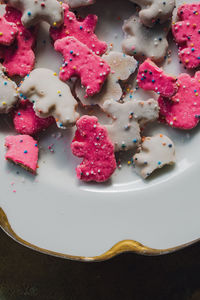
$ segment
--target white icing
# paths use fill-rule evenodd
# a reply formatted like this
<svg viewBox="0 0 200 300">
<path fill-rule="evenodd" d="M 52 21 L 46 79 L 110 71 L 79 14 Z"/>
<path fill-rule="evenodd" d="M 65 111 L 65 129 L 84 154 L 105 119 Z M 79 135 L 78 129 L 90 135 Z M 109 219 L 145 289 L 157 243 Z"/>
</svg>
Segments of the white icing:
<svg viewBox="0 0 200 300">
<path fill-rule="evenodd" d="M 139 153 L 134 155 L 133 159 L 135 164 L 136 170 L 143 178 L 147 178 L 149 176 L 157 169 L 161 168 L 166 165 L 171 165 L 175 163 L 175 148 L 173 143 L 167 136 L 158 134 L 158 135 L 151 137 L 147 137 L 144 141 L 139 149 Z"/>
<path fill-rule="evenodd" d="M 113 123 L 110 125 L 106 125 L 110 139 L 111 139 L 115 147 L 115 152 L 120 151 L 124 151 L 128 150 L 133 149 L 139 144 L 141 140 L 140 129 L 141 124 L 143 125 L 158 118 L 158 114 L 159 110 L 158 106 L 157 101 L 151 99 L 143 102 L 135 100 L 130 101 L 123 104 L 117 102 L 109 101 L 105 102 L 103 107 L 106 112 L 113 118 Z"/>
<path fill-rule="evenodd" d="M 161 24 L 163 25 L 158 24 L 153 27 L 155 28 L 147 28 L 142 24 L 137 16 L 132 16 L 124 23 L 123 30 L 125 34 L 125 38 L 122 44 L 122 49 L 126 54 L 134 56 L 138 59 L 143 59 L 147 56 L 155 62 L 159 62 L 163 60 L 167 50 L 168 46 L 168 42 L 166 38 L 169 30 L 169 23 Z"/>
<path fill-rule="evenodd" d="M 153 27 L 158 18 L 160 23 L 163 23 L 173 16 L 172 15 L 172 14 L 175 7 L 175 0 L 129 0 L 132 2 L 140 6 L 142 8 L 141 9 L 139 13 L 140 18 L 143 24 L 149 27 Z"/>
<path fill-rule="evenodd" d="M 53 116 L 56 119 L 58 127 L 64 128 L 70 126 L 74 125 L 76 121 L 79 117 L 79 114 L 75 110 L 77 105 L 76 101 L 72 95 L 69 86 L 58 78 L 56 73 L 51 70 L 42 68 L 39 68 L 32 71 L 25 79 L 19 88 L 19 92 L 28 99 L 34 103 L 33 107 L 37 115 L 44 118 L 49 116 Z"/>
<path fill-rule="evenodd" d="M 107 78 L 107 79 L 100 92 L 100 93 L 95 95 L 91 97 L 85 98 L 85 92 L 81 85 L 79 79 L 77 82 L 75 88 L 75 92 L 77 97 L 83 105 L 98 105 L 102 108 L 104 103 L 108 100 L 117 101 L 122 97 L 123 92 L 121 87 L 119 81 L 127 81 L 130 75 L 134 73 L 137 67 L 137 61 L 132 57 L 119 52 L 111 52 L 107 55 L 105 55 L 101 58 L 106 61 L 111 68 L 111 71 Z"/>
<path fill-rule="evenodd" d="M 17 87 L 15 83 L 10 79 L 0 70 L 0 113 L 6 113 L 10 112 L 10 111 L 17 102 L 19 98 L 18 99 L 17 91 Z"/>
<path fill-rule="evenodd" d="M 19 10 L 22 12 L 22 19 L 21 19 L 24 26 L 29 27 L 35 25 L 40 22 L 42 21 L 46 21 L 48 23 L 52 26 L 56 26 L 57 27 L 61 25 L 63 21 L 63 10 L 61 4 L 56 0 L 2 0 L 2 2 Z"/>
<path fill-rule="evenodd" d="M 63 2 L 67 3 L 71 8 L 75 8 L 85 6 L 91 5 L 95 3 L 95 0 L 64 0 Z"/>
</svg>

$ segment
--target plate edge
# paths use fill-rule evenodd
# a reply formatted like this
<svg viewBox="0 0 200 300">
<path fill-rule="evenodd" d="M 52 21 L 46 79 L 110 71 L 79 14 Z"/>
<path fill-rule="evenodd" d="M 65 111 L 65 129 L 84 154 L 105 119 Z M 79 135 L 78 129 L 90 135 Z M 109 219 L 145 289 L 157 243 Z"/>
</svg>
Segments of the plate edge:
<svg viewBox="0 0 200 300">
<path fill-rule="evenodd" d="M 61 258 L 78 261 L 87 262 L 98 262 L 107 260 L 113 258 L 118 255 L 127 252 L 132 252 L 140 255 L 151 256 L 158 256 L 172 253 L 185 248 L 199 241 L 200 239 L 195 240 L 191 242 L 175 247 L 167 249 L 154 249 L 144 245 L 136 241 L 132 240 L 123 240 L 117 243 L 106 252 L 98 256 L 91 257 L 79 256 L 75 256 L 67 254 L 56 252 L 39 247 L 24 240 L 19 236 L 15 232 L 12 228 L 10 224 L 6 214 L 0 206 L 0 227 L 7 235 L 20 244 L 28 248 L 36 251 L 41 253 L 56 257 Z"/>
</svg>

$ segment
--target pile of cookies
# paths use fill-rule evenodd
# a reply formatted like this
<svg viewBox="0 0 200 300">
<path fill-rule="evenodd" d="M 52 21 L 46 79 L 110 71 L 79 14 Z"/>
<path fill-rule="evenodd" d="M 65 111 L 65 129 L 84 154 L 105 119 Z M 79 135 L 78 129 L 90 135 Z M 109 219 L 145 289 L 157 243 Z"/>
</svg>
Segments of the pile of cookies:
<svg viewBox="0 0 200 300">
<path fill-rule="evenodd" d="M 194 78 L 187 74 L 181 74 L 177 77 L 166 74 L 161 68 L 156 65 L 164 60 L 168 47 L 167 37 L 171 29 L 174 39 L 178 46 L 178 52 L 180 60 L 188 70 L 200 66 L 200 4 L 185 4 L 178 8 L 177 22 L 172 24 L 172 14 L 175 7 L 175 0 L 130 0 L 138 6 L 138 13 L 125 22 L 123 27 L 124 37 L 122 44 L 122 52 L 109 51 L 106 43 L 99 40 L 95 33 L 98 16 L 90 14 L 84 19 L 74 13 L 72 9 L 93 4 L 95 0 L 65 0 L 65 4 L 54 0 L 2 0 L 5 5 L 5 14 L 0 19 L 0 56 L 2 63 L 0 74 L 1 93 L 0 102 L 0 113 L 12 115 L 14 128 L 20 134 L 6 137 L 5 144 L 7 148 L 6 159 L 20 165 L 36 175 L 39 148 L 36 139 L 37 134 L 55 123 L 63 130 L 76 125 L 77 129 L 71 147 L 72 153 L 83 160 L 76 170 L 78 179 L 85 181 L 103 182 L 108 180 L 112 175 L 117 167 L 115 153 L 129 150 L 133 152 L 133 164 L 137 173 L 146 178 L 156 170 L 166 165 L 175 163 L 175 150 L 174 143 L 166 136 L 161 133 L 155 136 L 147 137 L 142 136 L 142 131 L 149 123 L 154 121 L 163 122 L 172 127 L 186 130 L 194 128 L 200 120 L 200 72 L 196 72 Z M 50 27 L 49 34 L 55 50 L 63 55 L 63 62 L 61 66 L 59 75 L 51 70 L 43 68 L 34 68 L 35 58 L 34 52 L 38 33 L 38 24 L 43 21 L 49 23 Z M 148 100 L 137 100 L 132 97 L 125 99 L 122 84 L 126 83 L 132 74 L 136 74 L 138 86 L 145 91 L 154 91 L 155 97 Z M 78 104 L 84 107 L 90 107 L 95 105 L 113 121 L 107 125 L 100 124 L 96 116 L 80 115 L 77 109 Z M 17 86 L 11 78 L 16 75 L 22 78 L 21 83 Z M 69 87 L 68 83 L 71 78 L 75 78 L 73 89 Z"/>
</svg>

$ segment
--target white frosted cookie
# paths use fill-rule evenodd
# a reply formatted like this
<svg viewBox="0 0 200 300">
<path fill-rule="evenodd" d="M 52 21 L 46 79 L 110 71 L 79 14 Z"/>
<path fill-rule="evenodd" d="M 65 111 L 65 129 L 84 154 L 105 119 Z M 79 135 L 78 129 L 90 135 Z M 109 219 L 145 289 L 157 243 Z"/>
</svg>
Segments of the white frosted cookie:
<svg viewBox="0 0 200 300">
<path fill-rule="evenodd" d="M 129 79 L 130 75 L 134 73 L 137 67 L 137 61 L 132 57 L 119 52 L 115 52 L 113 51 L 108 54 L 103 56 L 102 59 L 107 62 L 111 69 L 111 71 L 107 78 L 107 79 L 100 92 L 92 97 L 85 98 L 85 92 L 81 85 L 79 79 L 75 86 L 75 93 L 77 97 L 83 105 L 98 105 L 102 108 L 104 103 L 108 100 L 117 101 L 121 98 L 123 93 L 122 89 L 120 85 L 120 81 L 125 81 Z"/>
<path fill-rule="evenodd" d="M 75 8 L 85 6 L 91 5 L 95 3 L 95 0 L 64 0 L 63 2 L 67 3 L 71 8 Z"/>
<path fill-rule="evenodd" d="M 173 11 L 175 7 L 175 0 L 129 0 L 132 2 L 140 6 L 141 8 L 139 15 L 141 21 L 145 26 L 152 27 L 157 23 L 163 23 L 169 20 L 172 16 Z"/>
<path fill-rule="evenodd" d="M 139 153 L 135 154 L 133 158 L 134 163 L 136 168 L 136 170 L 143 178 L 147 178 L 149 176 L 157 169 L 161 168 L 166 165 L 171 165 L 175 163 L 175 148 L 173 143 L 167 136 L 160 134 L 157 135 L 152 137 L 146 137 L 142 143 L 139 149 Z"/>
<path fill-rule="evenodd" d="M 2 2 L 21 11 L 22 13 L 22 17 L 21 19 L 24 26 L 27 27 L 33 26 L 42 21 L 44 21 L 48 23 L 52 26 L 53 26 L 57 27 L 61 25 L 63 21 L 63 10 L 61 4 L 61 3 L 56 0 L 2 0 Z"/>
<path fill-rule="evenodd" d="M 72 95 L 69 86 L 58 78 L 56 73 L 51 70 L 42 68 L 38 68 L 33 70 L 24 80 L 19 88 L 19 93 L 21 94 L 32 102 L 33 102 L 33 107 L 36 113 L 40 117 L 45 118 L 50 116 L 54 117 L 57 123 L 58 127 L 63 128 L 73 126 L 78 118 L 79 118 L 79 114 L 75 110 L 77 105 L 76 101 Z"/>
<path fill-rule="evenodd" d="M 157 101 L 152 99 L 142 102 L 143 101 L 132 100 L 122 104 L 117 102 L 109 101 L 105 101 L 103 108 L 106 113 L 113 118 L 113 122 L 109 125 L 105 125 L 108 131 L 109 136 L 115 147 L 115 152 L 120 151 L 125 151 L 136 148 L 141 140 L 141 133 L 140 126 L 145 124 L 148 122 L 156 120 L 158 118 L 159 110 Z"/>
<path fill-rule="evenodd" d="M 122 41 L 122 46 L 123 52 L 127 54 L 127 55 L 131 55 L 140 60 L 142 59 L 149 58 L 155 62 L 161 62 L 165 57 L 168 46 L 167 36 L 170 27 L 168 22 L 164 24 L 157 24 L 152 28 L 148 28 L 143 25 L 140 21 L 139 17 L 135 16 L 132 16 L 124 23 L 123 30 L 125 34 L 125 38 L 123 42 Z"/>
<path fill-rule="evenodd" d="M 17 90 L 17 86 L 13 80 L 9 79 L 2 71 L 0 66 L 0 113 L 9 113 L 10 111 L 17 102 L 19 98 L 18 97 Z"/>
</svg>

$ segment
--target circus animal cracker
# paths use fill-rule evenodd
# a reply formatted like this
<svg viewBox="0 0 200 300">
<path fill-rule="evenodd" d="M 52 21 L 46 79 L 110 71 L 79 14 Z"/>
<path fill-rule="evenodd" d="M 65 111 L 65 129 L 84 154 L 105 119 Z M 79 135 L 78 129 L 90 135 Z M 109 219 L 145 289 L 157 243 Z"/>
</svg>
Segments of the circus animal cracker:
<svg viewBox="0 0 200 300">
<path fill-rule="evenodd" d="M 148 59 L 142 64 L 141 64 L 138 71 L 137 82 L 140 88 L 147 90 L 153 91 L 164 97 L 172 97 L 175 93 L 177 91 L 176 78 L 172 76 L 165 74 L 163 70 L 158 67 L 149 59 Z"/>
<path fill-rule="evenodd" d="M 77 177 L 83 181 L 87 181 L 104 182 L 108 180 L 116 169 L 116 164 L 113 145 L 108 136 L 106 128 L 98 123 L 98 119 L 96 117 L 84 116 L 76 122 L 77 129 L 74 140 L 72 141 L 71 148 L 74 155 L 79 157 L 83 157 L 83 161 L 76 169 Z"/>
<path fill-rule="evenodd" d="M 71 8 L 75 8 L 85 6 L 91 5 L 95 3 L 95 0 L 65 0 L 64 2 L 68 3 L 68 4 Z"/>
<path fill-rule="evenodd" d="M 155 62 L 159 62 L 163 61 L 164 57 L 165 57 L 168 46 L 167 36 L 169 29 L 169 23 L 161 24 L 163 25 L 157 24 L 152 28 L 147 28 L 142 24 L 137 16 L 133 16 L 124 23 L 123 30 L 125 34 L 125 38 L 122 44 L 122 48 L 124 53 L 131 55 L 140 60 L 145 58 L 149 58 Z"/>
<path fill-rule="evenodd" d="M 55 122 L 55 121 L 53 117 L 44 118 L 40 118 L 38 117 L 33 109 L 33 104 L 27 100 L 26 100 L 21 99 L 19 106 L 15 109 L 13 113 L 12 112 L 14 126 L 16 131 L 21 134 L 34 135 L 35 135 L 41 131 L 46 129 Z"/>
<path fill-rule="evenodd" d="M 94 32 L 97 24 L 98 18 L 96 15 L 88 15 L 85 19 L 81 20 L 77 20 L 77 19 L 74 13 L 70 11 L 68 5 L 64 4 L 63 3 L 64 15 L 64 22 L 59 28 L 51 27 L 50 32 L 50 34 L 54 42 L 59 39 L 61 39 L 67 36 L 72 36 L 84 44 L 88 46 L 95 54 L 100 55 L 104 54 L 107 48 L 107 44 L 106 43 L 99 40 L 98 39 Z"/>
<path fill-rule="evenodd" d="M 11 45 L 14 41 L 18 32 L 17 26 L 13 23 L 9 22 L 4 18 L 6 17 L 0 16 L 0 43 L 1 45 L 5 45 L 7 46 Z"/>
<path fill-rule="evenodd" d="M 13 76 L 18 75 L 22 77 L 26 75 L 33 69 L 35 61 L 35 55 L 33 49 L 35 44 L 36 34 L 36 28 L 27 29 L 22 25 L 21 20 L 21 13 L 15 9 L 10 7 L 6 7 L 6 12 L 4 16 L 7 21 L 11 22 L 16 24 L 18 31 L 16 38 L 13 44 L 8 47 L 1 45 L 0 48 L 0 57 L 3 61 L 3 65 L 4 69 L 10 77 Z"/>
<path fill-rule="evenodd" d="M 10 112 L 10 111 L 17 102 L 19 98 L 18 97 L 17 90 L 17 86 L 14 81 L 13 81 L 6 76 L 5 75 L 0 68 L 0 114 L 2 113 L 6 113 Z"/>
<path fill-rule="evenodd" d="M 157 101 L 150 99 L 151 100 L 144 101 L 132 100 L 127 102 L 123 104 L 117 102 L 109 101 L 105 102 L 103 107 L 105 112 L 113 118 L 113 123 L 109 125 L 105 125 L 108 131 L 109 136 L 115 147 L 115 151 L 124 151 L 128 150 L 133 149 L 140 143 L 141 137 L 141 133 L 140 126 L 144 125 L 148 122 L 156 120 L 158 117 L 158 110 L 159 112 Z"/>
<path fill-rule="evenodd" d="M 71 93 L 69 86 L 63 82 L 57 77 L 56 73 L 51 70 L 42 68 L 38 68 L 33 70 L 25 79 L 22 83 L 19 89 L 19 93 L 20 93 L 28 99 L 33 102 L 33 107 L 37 115 L 37 116 L 45 118 L 50 116 L 54 117 L 57 123 L 58 127 L 64 128 L 70 126 L 74 125 L 76 121 L 79 117 L 79 114 L 75 111 L 77 103 Z"/>
<path fill-rule="evenodd" d="M 172 17 L 172 13 L 175 7 L 175 0 L 165 0 L 167 1 L 159 0 L 129 0 L 132 2 L 140 6 L 141 8 L 139 15 L 141 21 L 145 26 L 152 27 L 157 23 L 163 23 L 167 21 Z"/>
<path fill-rule="evenodd" d="M 110 68 L 108 64 L 101 58 L 93 53 L 87 46 L 79 41 L 73 37 L 68 37 L 61 39 L 57 40 L 54 45 L 56 51 L 61 52 L 64 58 L 63 66 L 60 72 L 60 79 L 67 82 L 71 77 L 76 76 L 80 77 L 81 83 L 86 89 L 86 96 L 92 96 L 100 91 L 103 84 L 107 77 L 110 72 Z"/>
<path fill-rule="evenodd" d="M 59 26 L 62 24 L 63 20 L 63 13 L 61 4 L 56 0 L 36 0 L 38 1 L 32 0 L 2 0 L 2 2 L 13 8 L 20 10 L 22 14 L 21 20 L 23 25 L 28 28 L 29 27 L 33 26 L 42 21 L 47 21 L 50 25 L 55 26 Z"/>
<path fill-rule="evenodd" d="M 178 90 L 176 94 L 170 99 L 161 97 L 159 98 L 160 114 L 161 116 L 170 126 L 182 129 L 191 129 L 197 126 L 199 122 L 200 118 L 200 72 L 196 72 L 195 76 L 191 78 L 189 74 L 183 74 L 179 75 L 177 80 Z"/>
<path fill-rule="evenodd" d="M 137 67 L 137 61 L 133 57 L 125 55 L 122 53 L 113 51 L 108 54 L 103 56 L 103 60 L 107 62 L 111 69 L 111 71 L 99 94 L 97 94 L 92 97 L 84 98 L 84 90 L 81 86 L 80 81 L 78 81 L 75 87 L 75 92 L 77 97 L 83 105 L 99 105 L 102 109 L 104 103 L 108 100 L 119 101 L 122 96 L 123 92 L 119 81 L 127 81 L 130 75 L 134 73 Z"/>
<path fill-rule="evenodd" d="M 135 154 L 133 158 L 133 161 L 135 165 L 136 169 L 136 170 L 144 179 L 151 175 L 154 171 L 161 168 L 166 165 L 173 165 L 175 162 L 175 148 L 173 143 L 167 136 L 160 134 L 157 135 L 152 137 L 145 137 L 139 149 L 139 153 Z"/>
<path fill-rule="evenodd" d="M 36 173 L 38 157 L 38 146 L 37 141 L 32 138 L 31 136 L 27 135 L 17 135 L 15 136 L 7 136 L 5 140 L 5 146 L 8 148 L 5 157 L 6 160 L 14 162 L 16 164 L 21 166 L 27 170 L 34 174 Z"/>
<path fill-rule="evenodd" d="M 199 2 L 194 4 L 185 4 L 179 7 L 178 11 L 178 15 L 179 21 L 172 26 L 172 30 L 174 38 L 178 45 L 179 49 L 179 58 L 186 68 L 197 68 L 200 64 L 200 6 Z"/>
</svg>

